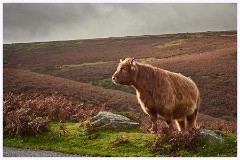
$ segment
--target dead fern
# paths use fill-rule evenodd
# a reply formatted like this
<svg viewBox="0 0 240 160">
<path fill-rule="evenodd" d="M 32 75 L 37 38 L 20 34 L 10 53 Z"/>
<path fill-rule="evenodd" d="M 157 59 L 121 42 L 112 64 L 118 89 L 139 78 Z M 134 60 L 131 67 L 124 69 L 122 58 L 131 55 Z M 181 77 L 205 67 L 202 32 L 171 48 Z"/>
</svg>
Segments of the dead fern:
<svg viewBox="0 0 240 160">
<path fill-rule="evenodd" d="M 49 122 L 52 121 L 64 122 L 67 121 L 77 122 L 82 121 L 97 114 L 101 110 L 105 110 L 105 105 L 100 103 L 98 107 L 90 104 L 85 103 L 75 104 L 72 102 L 71 98 L 66 98 L 57 93 L 50 96 L 46 96 L 46 97 L 39 93 L 15 95 L 10 93 L 4 95 L 3 100 L 3 122 L 4 132 L 15 135 L 19 135 L 25 133 L 31 133 L 37 135 L 44 131 L 49 131 Z M 60 130 L 62 130 L 64 134 L 68 132 L 65 126 L 60 126 Z M 88 125 L 87 127 L 90 132 L 94 130 L 93 126 Z"/>
</svg>

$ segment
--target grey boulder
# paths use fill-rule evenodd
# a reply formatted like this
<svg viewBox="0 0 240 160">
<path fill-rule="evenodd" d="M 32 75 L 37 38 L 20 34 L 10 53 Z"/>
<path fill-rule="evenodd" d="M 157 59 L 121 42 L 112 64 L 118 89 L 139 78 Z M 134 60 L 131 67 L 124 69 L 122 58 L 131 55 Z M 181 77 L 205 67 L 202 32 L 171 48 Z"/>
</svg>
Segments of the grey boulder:
<svg viewBox="0 0 240 160">
<path fill-rule="evenodd" d="M 213 131 L 205 129 L 201 129 L 200 132 L 201 135 L 205 141 L 212 142 L 223 143 L 225 140 L 222 136 L 217 134 Z"/>
<path fill-rule="evenodd" d="M 139 127 L 139 123 L 135 122 L 134 122 L 128 118 L 124 116 L 120 115 L 114 114 L 113 113 L 104 111 L 105 112 L 100 112 L 95 116 L 91 119 L 91 124 L 99 128 L 117 129 L 135 129 Z"/>
</svg>

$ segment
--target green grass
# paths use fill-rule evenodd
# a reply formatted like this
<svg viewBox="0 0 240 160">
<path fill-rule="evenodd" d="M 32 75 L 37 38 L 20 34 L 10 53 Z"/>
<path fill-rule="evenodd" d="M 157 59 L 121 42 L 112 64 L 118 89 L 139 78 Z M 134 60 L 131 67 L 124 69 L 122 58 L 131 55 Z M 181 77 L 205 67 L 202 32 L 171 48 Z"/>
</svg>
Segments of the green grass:
<svg viewBox="0 0 240 160">
<path fill-rule="evenodd" d="M 51 123 L 51 132 L 45 132 L 40 135 L 36 136 L 32 135 L 12 136 L 4 134 L 4 140 L 3 142 L 4 146 L 11 146 L 25 148 L 48 150 L 61 152 L 66 153 L 83 155 L 96 156 L 127 157 L 131 156 L 138 157 L 151 157 L 156 156 L 165 157 L 169 155 L 168 151 L 158 152 L 153 152 L 149 144 L 154 141 L 157 135 L 143 133 L 142 131 L 138 130 L 110 130 L 102 129 L 89 134 L 85 127 L 79 127 L 79 123 L 64 123 L 69 131 L 64 134 L 58 127 L 63 123 Z M 225 132 L 218 132 L 226 138 L 226 140 L 223 144 L 213 143 L 206 143 L 202 146 L 198 148 L 196 152 L 185 150 L 181 150 L 178 152 L 178 156 L 189 157 L 237 157 L 237 145 L 236 136 L 232 134 Z M 88 137 L 97 135 L 96 137 L 91 139 Z M 163 144 L 167 149 L 168 144 Z"/>
<path fill-rule="evenodd" d="M 99 131 L 100 136 L 93 140 L 87 140 L 88 134 L 84 128 L 79 128 L 79 123 L 66 123 L 66 126 L 69 131 L 68 133 L 64 134 L 59 130 L 60 123 L 51 123 L 51 130 L 56 133 L 56 137 L 52 139 L 52 136 L 50 132 L 37 136 L 29 135 L 24 135 L 20 137 L 4 135 L 4 146 L 11 146 L 25 148 L 29 148 L 46 150 L 57 151 L 66 153 L 95 156 L 154 156 L 154 154 L 150 152 L 149 148 L 145 147 L 145 139 L 153 140 L 155 135 L 142 133 L 141 131 L 111 131 L 103 130 Z M 129 142 L 125 144 L 126 143 L 115 143 L 117 139 L 122 136 L 128 137 Z M 62 133 L 60 137 L 59 136 L 60 131 Z"/>
<path fill-rule="evenodd" d="M 163 44 L 157 45 L 154 47 L 160 48 L 169 47 L 183 44 L 184 42 L 185 44 L 185 39 L 179 39 L 177 40 L 171 41 Z"/>
<path fill-rule="evenodd" d="M 118 90 L 123 91 L 129 93 L 135 94 L 135 89 L 132 88 L 128 86 L 122 85 L 117 85 L 113 83 L 111 78 L 109 78 L 105 79 L 96 81 L 91 81 L 90 84 L 96 86 L 98 86 L 108 89 Z"/>
<path fill-rule="evenodd" d="M 64 65 L 59 68 L 66 68 L 64 67 L 73 68 L 82 67 L 96 65 L 102 64 L 109 63 L 109 61 L 103 62 L 105 61 L 100 61 L 96 62 L 89 62 L 78 64 L 76 64 Z"/>
<path fill-rule="evenodd" d="M 179 55 L 169 55 L 171 56 L 167 56 L 160 58 L 149 57 L 138 59 L 139 62 L 144 63 L 148 63 L 150 61 L 161 61 L 171 58 L 178 56 Z"/>
</svg>

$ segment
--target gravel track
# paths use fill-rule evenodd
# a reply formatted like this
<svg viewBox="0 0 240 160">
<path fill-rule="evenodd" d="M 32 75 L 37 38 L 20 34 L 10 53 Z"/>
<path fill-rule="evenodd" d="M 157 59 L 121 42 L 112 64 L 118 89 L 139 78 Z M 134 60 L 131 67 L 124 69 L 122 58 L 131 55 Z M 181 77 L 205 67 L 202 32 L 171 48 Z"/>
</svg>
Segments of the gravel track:
<svg viewBox="0 0 240 160">
<path fill-rule="evenodd" d="M 57 152 L 49 151 L 39 150 L 27 149 L 12 147 L 3 147 L 3 157 L 83 157 L 79 155 L 69 154 L 68 154 Z"/>
</svg>

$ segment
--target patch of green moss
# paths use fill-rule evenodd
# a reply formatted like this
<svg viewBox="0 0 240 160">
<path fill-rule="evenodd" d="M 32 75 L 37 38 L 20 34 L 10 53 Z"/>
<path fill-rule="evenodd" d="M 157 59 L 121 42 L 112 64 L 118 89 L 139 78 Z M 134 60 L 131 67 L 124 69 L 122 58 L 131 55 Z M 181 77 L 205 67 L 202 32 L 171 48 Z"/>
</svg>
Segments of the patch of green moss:
<svg viewBox="0 0 240 160">
<path fill-rule="evenodd" d="M 16 147 L 38 149 L 56 151 L 66 153 L 83 155 L 98 156 L 109 156 L 113 157 L 126 156 L 154 156 L 150 149 L 145 146 L 145 139 L 153 139 L 155 135 L 149 134 L 145 134 L 138 130 L 131 131 L 127 130 L 118 131 L 104 130 L 98 131 L 99 135 L 96 139 L 87 140 L 88 134 L 83 134 L 84 129 L 81 126 L 80 128 L 78 123 L 65 123 L 68 132 L 64 134 L 59 128 L 61 123 L 51 123 L 51 132 L 47 132 L 42 134 L 38 136 L 30 135 L 23 135 L 19 137 L 16 136 L 4 135 L 4 146 L 12 146 Z M 114 143 L 118 137 L 122 136 L 127 137 L 128 143 L 124 144 L 114 145 Z"/>
</svg>

